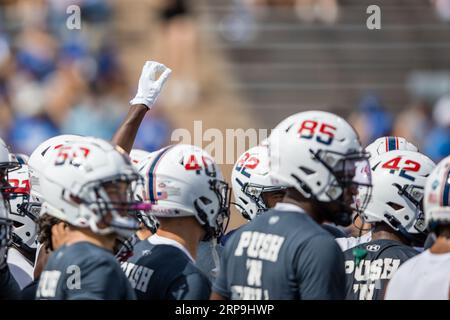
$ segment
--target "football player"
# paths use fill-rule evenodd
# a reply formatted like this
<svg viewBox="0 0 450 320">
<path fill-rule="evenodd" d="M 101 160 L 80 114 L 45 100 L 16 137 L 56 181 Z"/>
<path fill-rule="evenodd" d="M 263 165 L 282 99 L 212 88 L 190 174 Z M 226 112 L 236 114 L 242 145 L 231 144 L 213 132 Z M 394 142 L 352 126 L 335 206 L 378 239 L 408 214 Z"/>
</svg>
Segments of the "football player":
<svg viewBox="0 0 450 320">
<path fill-rule="evenodd" d="M 311 111 L 295 115 L 295 120 L 283 129 L 271 134 L 269 141 L 270 174 L 274 186 L 287 186 L 285 198 L 274 207 L 239 229 L 228 241 L 222 253 L 219 276 L 213 286 L 212 299 L 343 299 L 345 295 L 345 281 L 344 260 L 342 252 L 333 237 L 320 226 L 325 220 L 339 224 L 350 223 L 353 199 L 358 187 L 366 187 L 370 189 L 370 175 L 356 175 L 356 167 L 368 164 L 366 155 L 363 151 L 356 132 L 345 120 L 331 113 L 319 111 Z"/>
<path fill-rule="evenodd" d="M 30 191 L 28 165 L 22 164 L 20 169 L 14 171 L 9 174 L 8 179 L 11 188 L 7 190 L 9 198 L 10 210 L 10 217 L 13 222 L 13 241 L 8 253 L 8 263 L 11 271 L 18 283 L 21 289 L 33 281 L 33 274 L 36 250 L 38 244 L 37 239 L 36 224 L 39 214 L 39 205 L 35 205 L 30 198 Z"/>
<path fill-rule="evenodd" d="M 429 230 L 436 235 L 436 240 L 430 249 L 425 251 L 404 263 L 394 275 L 388 285 L 385 299 L 390 300 L 450 300 L 450 276 L 449 272 L 450 268 L 450 156 L 441 161 L 429 176 L 426 183 L 424 199 L 425 220 Z"/>
<path fill-rule="evenodd" d="M 367 242 L 371 240 L 371 225 L 368 223 L 363 221 L 360 215 L 355 212 L 353 216 L 353 224 L 349 227 L 351 236 L 337 238 L 336 240 L 343 251 L 345 251 L 356 246 Z M 375 157 L 388 152 L 398 150 L 404 150 L 418 152 L 418 148 L 404 138 L 395 136 L 386 136 L 377 139 L 365 148 L 366 152 L 368 152 L 370 157 Z"/>
<path fill-rule="evenodd" d="M 269 174 L 268 154 L 266 145 L 262 145 L 251 148 L 243 153 L 238 159 L 232 170 L 231 181 L 235 200 L 234 204 L 236 208 L 242 215 L 245 219 L 250 220 L 272 207 L 284 197 L 284 188 L 279 186 L 275 187 L 271 185 Z M 220 237 L 218 245 L 215 241 L 201 242 L 199 248 L 198 258 L 196 261 L 197 266 L 209 277 L 210 281 L 214 281 L 217 275 L 219 268 L 221 250 L 229 238 L 238 229 L 234 229 Z"/>
<path fill-rule="evenodd" d="M 373 186 L 371 199 L 367 207 L 360 212 L 364 221 L 370 223 L 372 227 L 371 241 L 358 245 L 344 252 L 347 287 L 346 299 L 353 300 L 379 300 L 383 299 L 387 283 L 395 273 L 400 265 L 419 253 L 411 246 L 423 244 L 426 236 L 426 230 L 422 208 L 422 201 L 426 178 L 431 172 L 435 165 L 429 158 L 417 152 L 396 150 L 374 157 L 370 159 Z M 358 201 L 364 194 L 361 190 L 356 197 Z"/>
<path fill-rule="evenodd" d="M 8 175 L 21 167 L 18 161 L 12 159 L 9 151 L 6 145 L 2 139 L 0 139 L 0 299 L 18 299 L 20 296 L 20 289 L 10 270 L 10 268 L 7 263 L 8 248 L 12 243 L 12 221 L 9 216 L 9 204 L 8 200 L 10 188 L 8 181 Z"/>
<path fill-rule="evenodd" d="M 148 158 L 151 154 L 143 150 L 136 149 L 132 150 L 136 135 L 141 124 L 147 112 L 153 108 L 162 90 L 172 71 L 164 65 L 154 61 L 146 61 L 142 69 L 138 85 L 136 96 L 130 102 L 130 106 L 128 114 L 112 138 L 112 143 L 122 148 L 125 152 L 129 154 L 134 165 L 138 169 L 141 161 Z M 138 212 L 137 217 L 140 222 L 140 226 L 139 230 L 123 243 L 117 245 L 116 256 L 120 262 L 124 262 L 133 254 L 132 250 L 134 245 L 141 240 L 148 238 L 151 234 L 155 233 L 158 226 L 158 222 L 151 214 L 144 212 Z"/>
<path fill-rule="evenodd" d="M 131 163 L 129 157 L 120 149 L 103 140 L 91 138 L 78 142 L 68 143 L 53 151 L 44 170 L 40 175 L 41 194 L 44 200 L 42 204 L 41 215 L 47 214 L 66 222 L 68 230 L 63 244 L 51 254 L 44 270 L 41 275 L 36 295 L 36 299 L 103 299 L 126 300 L 135 298 L 134 292 L 112 253 L 117 238 L 126 239 L 138 229 L 138 221 L 134 218 L 136 211 L 145 209 L 145 204 L 134 201 L 135 186 L 140 182 L 141 178 Z"/>
<path fill-rule="evenodd" d="M 0 195 L 0 300 L 15 300 L 20 299 L 20 288 L 16 281 L 11 273 L 7 263 L 7 257 L 8 247 L 12 241 L 12 226 L 13 222 L 9 219 L 8 214 L 8 210 L 1 194 Z"/>
<path fill-rule="evenodd" d="M 129 279 L 139 299 L 191 300 L 208 299 L 210 294 L 210 283 L 208 279 L 195 264 L 199 242 L 219 237 L 223 234 L 224 224 L 228 217 L 229 201 L 228 185 L 223 180 L 221 171 L 211 156 L 201 149 L 195 146 L 181 144 L 167 147 L 161 150 L 142 167 L 141 172 L 145 174 L 146 183 L 145 198 L 150 200 L 152 204 L 152 213 L 158 218 L 160 225 L 156 233 L 144 241 L 139 242 L 134 249 L 134 254 L 127 262 L 122 264 L 122 268 Z"/>
</svg>

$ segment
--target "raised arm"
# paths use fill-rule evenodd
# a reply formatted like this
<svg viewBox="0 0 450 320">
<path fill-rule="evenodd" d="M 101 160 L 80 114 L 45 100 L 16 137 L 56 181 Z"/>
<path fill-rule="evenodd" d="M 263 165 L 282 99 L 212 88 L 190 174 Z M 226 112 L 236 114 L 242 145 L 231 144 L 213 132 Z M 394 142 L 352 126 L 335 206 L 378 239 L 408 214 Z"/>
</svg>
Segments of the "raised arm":
<svg viewBox="0 0 450 320">
<path fill-rule="evenodd" d="M 171 72 L 171 70 L 162 64 L 152 61 L 147 61 L 144 65 L 139 81 L 137 93 L 135 97 L 130 102 L 131 107 L 126 117 L 112 138 L 112 142 L 122 148 L 129 154 L 133 146 L 138 129 L 147 111 L 152 108 Z M 161 75 L 157 79 L 157 74 Z"/>
</svg>

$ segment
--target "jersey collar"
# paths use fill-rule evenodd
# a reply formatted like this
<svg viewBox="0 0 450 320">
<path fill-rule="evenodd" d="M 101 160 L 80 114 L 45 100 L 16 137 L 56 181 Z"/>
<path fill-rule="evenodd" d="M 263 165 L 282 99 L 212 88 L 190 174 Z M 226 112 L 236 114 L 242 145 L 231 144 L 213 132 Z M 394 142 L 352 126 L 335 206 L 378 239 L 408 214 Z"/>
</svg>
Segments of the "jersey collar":
<svg viewBox="0 0 450 320">
<path fill-rule="evenodd" d="M 300 207 L 296 205 L 291 203 L 286 203 L 280 202 L 276 204 L 274 208 L 275 210 L 286 211 L 292 211 L 304 213 L 306 212 Z"/>
<path fill-rule="evenodd" d="M 174 246 L 184 252 L 190 260 L 194 263 L 196 262 L 189 252 L 183 245 L 176 241 L 175 240 L 160 236 L 156 234 L 154 234 L 148 238 L 149 243 L 153 245 L 161 245 L 161 244 Z"/>
</svg>

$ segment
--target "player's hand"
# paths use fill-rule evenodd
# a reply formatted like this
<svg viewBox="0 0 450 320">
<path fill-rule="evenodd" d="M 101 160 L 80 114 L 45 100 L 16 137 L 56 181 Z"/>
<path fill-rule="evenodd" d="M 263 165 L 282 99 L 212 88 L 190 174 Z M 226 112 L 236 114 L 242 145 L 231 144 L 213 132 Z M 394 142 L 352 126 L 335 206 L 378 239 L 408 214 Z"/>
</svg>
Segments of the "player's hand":
<svg viewBox="0 0 450 320">
<path fill-rule="evenodd" d="M 161 91 L 171 72 L 171 69 L 160 63 L 153 61 L 146 61 L 142 70 L 138 86 L 137 94 L 130 102 L 131 105 L 141 104 L 146 105 L 149 109 L 153 106 L 157 99 Z M 156 78 L 157 74 L 161 74 L 158 79 Z"/>
</svg>

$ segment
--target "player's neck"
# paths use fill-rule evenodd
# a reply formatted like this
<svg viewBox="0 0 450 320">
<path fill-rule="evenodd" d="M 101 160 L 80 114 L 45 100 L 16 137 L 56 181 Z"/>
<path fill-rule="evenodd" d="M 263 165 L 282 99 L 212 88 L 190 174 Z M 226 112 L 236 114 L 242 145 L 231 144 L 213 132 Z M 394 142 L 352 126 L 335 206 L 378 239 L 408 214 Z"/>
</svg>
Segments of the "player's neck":
<svg viewBox="0 0 450 320">
<path fill-rule="evenodd" d="M 430 252 L 434 254 L 441 254 L 450 253 L 450 238 L 449 238 L 441 236 L 439 237 L 438 237 L 433 245 L 430 249 Z"/>
<path fill-rule="evenodd" d="M 74 244 L 80 242 L 88 242 L 95 245 L 103 248 L 108 250 L 112 252 L 114 247 L 115 242 L 115 238 L 111 235 L 106 236 L 104 235 L 98 235 L 87 229 L 74 229 L 67 235 L 67 239 L 65 243 L 68 245 Z"/>
<path fill-rule="evenodd" d="M 193 258 L 196 259 L 198 246 L 200 241 L 202 237 L 202 229 L 194 219 L 196 219 L 192 217 L 188 217 L 193 219 L 184 219 L 180 224 L 180 221 L 174 221 L 178 218 L 172 218 L 170 222 L 165 221 L 161 221 L 161 225 L 158 229 L 156 234 L 163 237 L 173 240 L 179 243 L 186 248 Z"/>
<path fill-rule="evenodd" d="M 303 201 L 302 198 L 298 192 L 295 195 L 295 197 L 289 196 L 294 192 L 290 191 L 286 194 L 286 195 L 282 201 L 284 203 L 288 203 L 293 204 L 303 209 L 307 215 L 308 215 L 319 224 L 323 224 L 323 219 L 318 215 L 316 213 L 317 211 L 311 201 Z"/>
<path fill-rule="evenodd" d="M 403 238 L 403 237 L 392 231 L 388 226 L 380 225 L 375 227 L 374 227 L 372 231 L 372 240 L 391 240 L 400 242 L 404 244 L 407 244 Z"/>
</svg>

